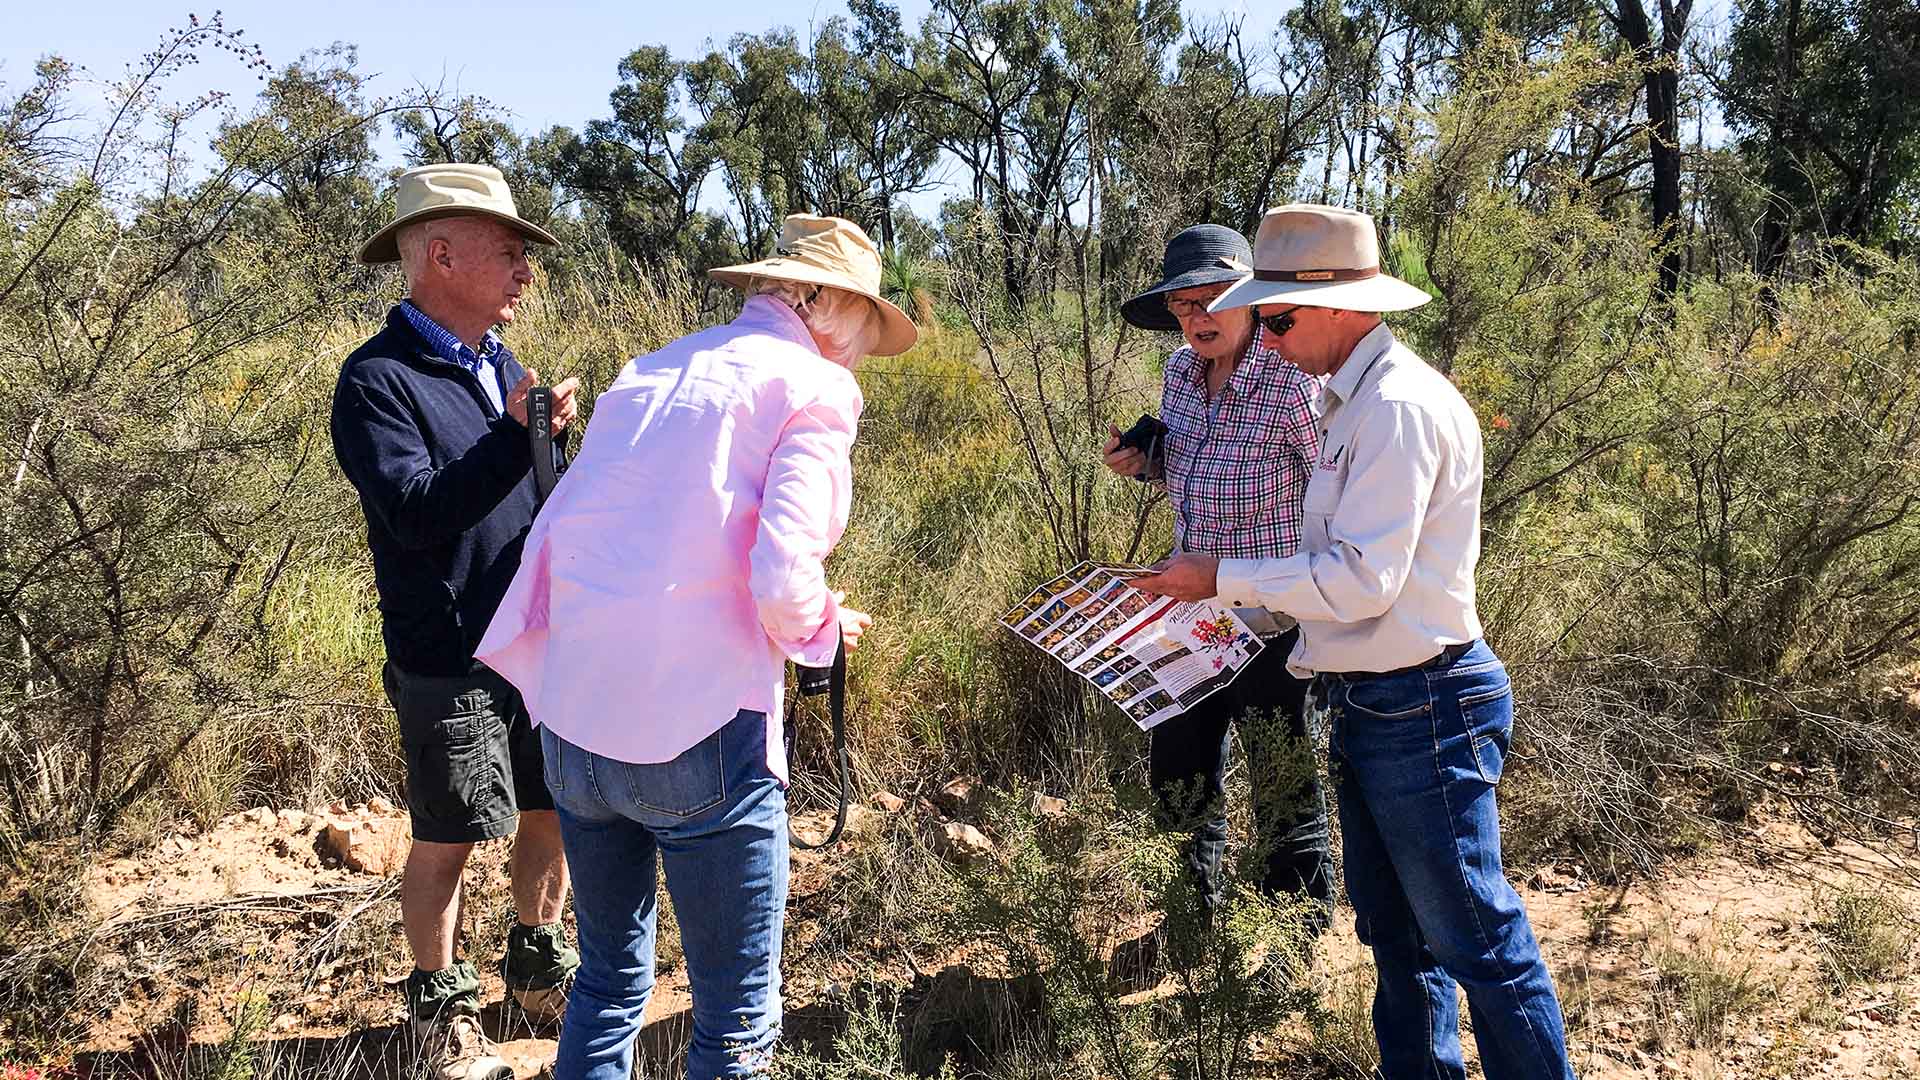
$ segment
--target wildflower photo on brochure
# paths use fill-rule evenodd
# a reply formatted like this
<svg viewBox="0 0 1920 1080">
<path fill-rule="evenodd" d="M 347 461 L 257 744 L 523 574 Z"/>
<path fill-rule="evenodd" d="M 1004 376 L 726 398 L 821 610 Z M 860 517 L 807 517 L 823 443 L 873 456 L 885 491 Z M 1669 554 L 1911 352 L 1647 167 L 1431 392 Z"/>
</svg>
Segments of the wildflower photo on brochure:
<svg viewBox="0 0 1920 1080">
<path fill-rule="evenodd" d="M 1001 624 L 1037 646 L 1101 690 L 1145 730 L 1180 714 L 1230 683 L 1281 629 L 1270 613 L 1261 608 L 1229 608 L 1212 601 L 1185 602 L 1143 593 L 1129 582 L 1150 572 L 1144 567 L 1081 563 L 1038 587 L 1003 616 Z"/>
</svg>

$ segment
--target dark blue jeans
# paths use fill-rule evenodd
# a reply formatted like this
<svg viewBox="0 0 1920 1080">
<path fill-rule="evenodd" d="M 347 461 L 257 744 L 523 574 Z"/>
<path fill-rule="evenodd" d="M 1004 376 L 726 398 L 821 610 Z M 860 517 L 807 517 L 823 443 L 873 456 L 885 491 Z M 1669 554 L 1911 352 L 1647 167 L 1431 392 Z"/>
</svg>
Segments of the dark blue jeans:
<svg viewBox="0 0 1920 1080">
<path fill-rule="evenodd" d="M 1332 720 L 1330 761 L 1343 835 L 1344 873 L 1360 940 L 1372 949 L 1379 977 L 1372 1016 L 1385 1080 L 1464 1078 L 1455 984 L 1464 987 L 1486 1080 L 1571 1080 L 1562 1014 L 1521 900 L 1504 876 L 1495 794 L 1512 729 L 1512 690 L 1504 665 L 1482 641 L 1448 667 L 1361 679 L 1322 676 L 1315 691 L 1325 694 Z"/>
<path fill-rule="evenodd" d="M 767 768 L 766 719 L 761 713 L 743 711 L 713 735 L 666 764 L 630 764 L 591 753 L 541 728 L 547 780 L 554 796 L 573 887 L 581 960 L 563 1023 L 555 1070 L 556 1080 L 630 1080 L 634 1043 L 654 981 L 657 864 L 662 861 L 680 929 L 693 1003 L 693 1033 L 686 1066 L 688 1077 L 703 1080 L 765 1074 L 781 1028 L 780 960 L 789 868 L 785 790 Z"/>
<path fill-rule="evenodd" d="M 1261 862 L 1260 890 L 1271 898 L 1309 897 L 1331 908 L 1333 887 L 1327 809 L 1317 761 L 1305 731 L 1303 705 L 1308 683 L 1292 676 L 1285 665 L 1298 631 L 1294 631 L 1271 643 L 1231 685 L 1200 701 L 1194 708 L 1157 726 L 1150 731 L 1149 774 L 1157 799 L 1157 822 L 1162 829 L 1190 832 L 1191 838 L 1182 851 L 1204 911 L 1216 910 L 1224 898 L 1222 867 L 1228 831 L 1224 781 L 1233 726 L 1239 726 L 1243 752 L 1249 764 Z M 1262 723 L 1246 723 L 1249 713 L 1263 714 Z"/>
</svg>

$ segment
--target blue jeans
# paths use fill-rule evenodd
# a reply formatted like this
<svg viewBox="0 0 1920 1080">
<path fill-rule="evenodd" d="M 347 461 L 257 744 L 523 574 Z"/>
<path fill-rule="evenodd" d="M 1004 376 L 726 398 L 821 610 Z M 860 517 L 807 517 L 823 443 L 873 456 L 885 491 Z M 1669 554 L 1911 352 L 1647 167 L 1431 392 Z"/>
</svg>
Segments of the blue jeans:
<svg viewBox="0 0 1920 1080">
<path fill-rule="evenodd" d="M 700 1080 L 762 1074 L 768 1070 L 781 1025 L 780 958 L 790 869 L 785 790 L 767 767 L 766 717 L 744 710 L 714 734 L 666 764 L 629 764 L 586 751 L 541 728 L 547 782 L 554 796 L 573 887 L 581 959 L 562 1028 L 555 1071 L 558 1080 L 630 1080 L 635 1040 L 654 981 L 657 859 L 662 861 L 680 929 L 693 1003 L 693 1029 L 686 1076 Z"/>
<path fill-rule="evenodd" d="M 1371 947 L 1379 976 L 1372 1016 L 1385 1080 L 1465 1078 L 1455 985 L 1464 986 L 1486 1080 L 1571 1080 L 1562 1013 L 1522 902 L 1503 874 L 1495 794 L 1512 729 L 1512 689 L 1505 668 L 1483 641 L 1448 666 L 1369 678 L 1322 675 L 1317 686 L 1332 714 L 1330 764 L 1339 803 L 1346 882 L 1361 942 Z"/>
</svg>

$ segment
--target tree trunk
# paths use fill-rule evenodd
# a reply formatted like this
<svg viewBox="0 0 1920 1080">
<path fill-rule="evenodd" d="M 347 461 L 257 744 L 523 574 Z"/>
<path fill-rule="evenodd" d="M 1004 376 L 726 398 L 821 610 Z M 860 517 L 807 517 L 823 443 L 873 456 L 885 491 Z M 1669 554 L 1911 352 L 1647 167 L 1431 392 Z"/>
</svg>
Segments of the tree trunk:
<svg viewBox="0 0 1920 1080">
<path fill-rule="evenodd" d="M 1634 49 L 1644 68 L 1653 185 L 1651 199 L 1652 223 L 1662 251 L 1656 295 L 1669 302 L 1678 290 L 1682 261 L 1679 245 L 1683 157 L 1678 112 L 1680 54 L 1692 0 L 1660 0 L 1662 37 L 1656 47 L 1649 19 L 1639 0 L 1617 0 L 1613 20 L 1618 31 Z"/>
<path fill-rule="evenodd" d="M 1791 242 L 1790 221 L 1793 208 L 1785 203 L 1787 186 L 1796 183 L 1795 167 L 1786 149 L 1788 134 L 1789 95 L 1799 71 L 1799 30 L 1802 5 L 1801 0 L 1789 0 L 1784 40 L 1780 44 L 1781 67 L 1776 84 L 1775 100 L 1768 131 L 1768 158 L 1763 181 L 1769 196 L 1764 205 L 1755 270 L 1764 277 L 1773 278 L 1780 272 Z"/>
</svg>

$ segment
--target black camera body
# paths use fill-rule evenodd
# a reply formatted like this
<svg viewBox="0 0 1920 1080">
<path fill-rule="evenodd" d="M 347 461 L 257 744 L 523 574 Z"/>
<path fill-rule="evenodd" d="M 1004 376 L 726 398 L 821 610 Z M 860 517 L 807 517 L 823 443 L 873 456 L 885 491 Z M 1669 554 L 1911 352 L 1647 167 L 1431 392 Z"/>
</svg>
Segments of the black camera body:
<svg viewBox="0 0 1920 1080">
<path fill-rule="evenodd" d="M 1133 449 L 1141 452 L 1151 467 L 1153 463 L 1163 460 L 1165 438 L 1167 431 L 1166 425 L 1151 414 L 1143 414 L 1132 426 L 1120 435 L 1118 445 L 1119 449 Z M 1148 472 L 1136 473 L 1134 480 L 1147 481 Z"/>
</svg>

